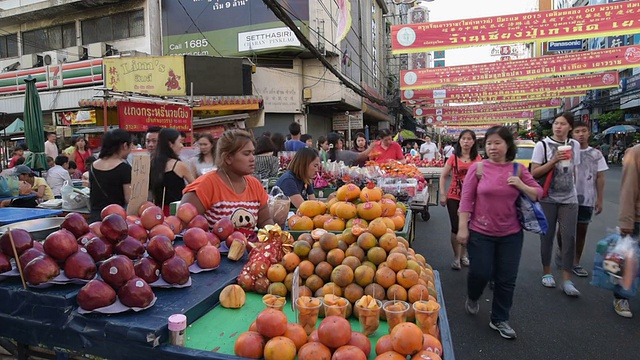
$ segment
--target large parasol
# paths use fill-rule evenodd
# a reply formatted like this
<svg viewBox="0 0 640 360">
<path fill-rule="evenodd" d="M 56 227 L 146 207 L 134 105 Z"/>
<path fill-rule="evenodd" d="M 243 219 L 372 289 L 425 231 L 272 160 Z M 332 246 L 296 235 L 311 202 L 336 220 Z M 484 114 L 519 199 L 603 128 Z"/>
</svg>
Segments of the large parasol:
<svg viewBox="0 0 640 360">
<path fill-rule="evenodd" d="M 26 141 L 31 152 L 25 160 L 25 164 L 33 170 L 39 171 L 48 169 L 46 159 L 46 155 L 44 152 L 44 130 L 42 109 L 38 92 L 36 86 L 36 79 L 30 76 L 24 80 L 26 84 L 24 114 L 24 129 Z"/>
</svg>

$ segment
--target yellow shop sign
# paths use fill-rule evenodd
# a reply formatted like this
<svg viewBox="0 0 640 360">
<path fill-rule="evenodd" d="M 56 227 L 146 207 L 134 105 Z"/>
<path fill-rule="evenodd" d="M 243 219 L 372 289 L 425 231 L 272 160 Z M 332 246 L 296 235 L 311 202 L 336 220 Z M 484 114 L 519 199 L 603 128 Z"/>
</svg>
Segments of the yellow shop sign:
<svg viewBox="0 0 640 360">
<path fill-rule="evenodd" d="M 186 96 L 184 56 L 163 56 L 158 57 L 118 58 L 108 58 L 104 59 L 104 64 L 106 77 L 105 82 L 106 87 L 115 91 L 141 93 L 146 94 L 163 96 L 167 95 L 172 96 Z"/>
</svg>

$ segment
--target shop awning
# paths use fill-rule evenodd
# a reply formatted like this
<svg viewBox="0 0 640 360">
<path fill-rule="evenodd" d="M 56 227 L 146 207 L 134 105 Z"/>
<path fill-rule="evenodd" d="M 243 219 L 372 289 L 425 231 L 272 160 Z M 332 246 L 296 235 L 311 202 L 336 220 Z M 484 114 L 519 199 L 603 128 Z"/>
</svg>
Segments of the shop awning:
<svg viewBox="0 0 640 360">
<path fill-rule="evenodd" d="M 193 128 L 197 129 L 216 125 L 220 125 L 230 123 L 236 121 L 244 120 L 249 119 L 250 115 L 246 113 L 241 113 L 232 115 L 220 116 L 207 118 L 193 119 Z"/>
<path fill-rule="evenodd" d="M 210 96 L 194 97 L 194 102 L 199 105 L 194 107 L 194 111 L 202 111 L 241 110 L 260 110 L 263 106 L 263 98 L 260 96 L 248 95 L 246 96 Z M 124 98 L 120 99 L 107 99 L 107 107 L 116 108 L 119 101 L 133 101 L 143 103 L 162 103 L 162 100 L 143 100 L 137 98 L 134 100 Z M 100 108 L 104 107 L 104 99 L 95 98 L 89 99 L 81 99 L 78 103 L 80 107 L 96 107 Z"/>
</svg>

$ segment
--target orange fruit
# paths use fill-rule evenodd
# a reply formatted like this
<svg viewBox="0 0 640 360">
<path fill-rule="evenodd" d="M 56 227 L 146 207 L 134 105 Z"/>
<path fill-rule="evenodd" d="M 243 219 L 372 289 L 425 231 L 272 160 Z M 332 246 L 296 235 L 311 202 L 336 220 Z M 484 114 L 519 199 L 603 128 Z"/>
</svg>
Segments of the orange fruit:
<svg viewBox="0 0 640 360">
<path fill-rule="evenodd" d="M 371 188 L 367 187 L 363 188 L 359 195 L 360 195 L 360 199 L 362 202 L 375 201 L 379 201 L 381 200 L 383 196 L 383 192 L 381 188 L 377 187 Z"/>
<path fill-rule="evenodd" d="M 322 215 L 317 215 L 314 217 L 313 218 L 314 228 L 323 228 L 324 222 L 325 222 L 333 217 L 332 216 L 331 214 L 320 214 Z"/>
<path fill-rule="evenodd" d="M 296 344 L 290 339 L 286 337 L 282 336 L 277 336 L 270 339 L 266 344 L 264 350 L 264 360 L 294 360 L 296 356 L 297 351 Z"/>
<path fill-rule="evenodd" d="M 299 215 L 306 216 L 310 218 L 326 213 L 327 207 L 326 209 L 326 204 L 317 200 L 307 200 L 302 202 L 298 208 L 297 212 Z"/>
<path fill-rule="evenodd" d="M 391 342 L 391 336 L 387 334 L 380 337 L 376 343 L 375 350 L 377 355 L 380 355 L 386 352 L 393 351 L 393 348 Z"/>
<path fill-rule="evenodd" d="M 282 262 L 283 265 L 287 272 L 293 272 L 300 262 L 300 258 L 294 253 L 288 253 L 283 257 Z"/>
<path fill-rule="evenodd" d="M 290 230 L 299 231 L 303 231 L 312 230 L 314 226 L 312 219 L 306 216 L 293 215 L 288 221 L 288 225 Z"/>
<path fill-rule="evenodd" d="M 353 204 L 348 202 L 344 202 L 339 204 L 338 204 L 335 211 L 335 215 L 340 218 L 347 220 L 355 218 L 358 214 L 357 207 Z"/>
<path fill-rule="evenodd" d="M 321 343 L 319 341 L 311 341 L 301 347 L 298 353 L 298 360 L 331 360 L 331 350 L 327 347 Z"/>
<path fill-rule="evenodd" d="M 385 250 L 380 247 L 376 246 L 368 250 L 367 255 L 367 259 L 376 265 L 379 265 L 385 261 L 387 257 Z"/>
<path fill-rule="evenodd" d="M 375 360 L 406 360 L 406 356 L 404 356 L 394 351 L 388 351 L 386 352 L 381 354 L 376 357 Z"/>
<path fill-rule="evenodd" d="M 269 267 L 269 268 L 267 272 L 267 278 L 272 282 L 283 282 L 287 274 L 287 271 L 285 267 L 281 264 L 274 264 Z"/>
<path fill-rule="evenodd" d="M 256 326 L 259 333 L 265 337 L 270 338 L 283 335 L 287 329 L 287 325 L 288 321 L 286 315 L 282 311 L 276 310 L 272 308 L 267 308 L 258 314 L 256 321 Z"/>
<path fill-rule="evenodd" d="M 342 264 L 345 265 L 349 266 L 351 269 L 355 271 L 357 267 L 361 266 L 361 262 L 357 257 L 353 256 L 347 256 L 342 262 Z"/>
<path fill-rule="evenodd" d="M 397 272 L 397 276 L 396 280 L 398 284 L 402 285 L 405 289 L 408 289 L 417 284 L 418 284 L 418 280 L 419 278 L 418 274 L 414 271 L 409 269 L 404 269 Z"/>
<path fill-rule="evenodd" d="M 331 271 L 332 273 L 333 267 L 329 263 L 325 261 L 322 261 L 316 265 L 315 270 L 315 274 L 316 274 L 325 282 L 326 282 L 330 281 Z"/>
<path fill-rule="evenodd" d="M 299 324 L 295 323 L 289 323 L 285 332 L 283 336 L 288 338 L 292 340 L 296 346 L 296 349 L 299 350 L 303 345 L 307 343 L 307 336 L 306 332 L 303 327 Z"/>
<path fill-rule="evenodd" d="M 320 262 L 325 261 L 326 257 L 326 252 L 320 247 L 319 242 L 317 242 L 318 246 L 311 249 L 308 255 L 307 259 L 310 261 L 315 265 L 319 264 Z"/>
<path fill-rule="evenodd" d="M 377 218 L 381 216 L 382 212 L 382 208 L 379 203 L 375 202 L 365 202 L 357 205 L 357 213 L 360 218 L 367 220 L 372 220 Z"/>
<path fill-rule="evenodd" d="M 396 273 L 391 269 L 387 267 L 384 267 L 377 270 L 374 278 L 374 282 L 380 285 L 386 289 L 388 288 L 396 282 Z"/>
<path fill-rule="evenodd" d="M 324 282 L 320 276 L 316 274 L 313 274 L 307 278 L 305 282 L 305 286 L 309 288 L 311 293 L 315 293 L 316 291 L 324 286 Z"/>
<path fill-rule="evenodd" d="M 426 286 L 421 284 L 416 284 L 411 287 L 408 291 L 408 302 L 413 303 L 422 299 L 428 299 L 429 294 Z"/>
<path fill-rule="evenodd" d="M 423 342 L 422 330 L 414 323 L 405 322 L 395 326 L 391 332 L 391 342 L 394 350 L 400 354 L 406 356 L 415 354 L 422 350 Z"/>
<path fill-rule="evenodd" d="M 358 235 L 357 244 L 362 250 L 367 251 L 377 245 L 377 241 L 376 237 L 373 233 L 369 232 L 365 232 L 359 236 Z"/>
<path fill-rule="evenodd" d="M 376 218 L 370 222 L 368 227 L 368 231 L 372 234 L 377 238 L 378 238 L 385 234 L 388 227 L 387 226 L 382 219 L 378 218 Z"/>
<path fill-rule="evenodd" d="M 331 277 L 331 281 L 337 285 L 337 286 L 344 287 L 353 282 L 354 278 L 354 274 L 353 270 L 349 267 L 345 265 L 337 265 L 332 272 Z"/>
<path fill-rule="evenodd" d="M 384 198 L 380 200 L 380 204 L 382 209 L 382 213 L 381 216 L 385 217 L 389 217 L 395 215 L 396 207 L 396 202 L 390 199 Z"/>
<path fill-rule="evenodd" d="M 373 282 L 375 274 L 375 271 L 371 267 L 364 265 L 360 265 L 355 269 L 354 274 L 354 282 L 362 287 L 365 287 Z"/>
<path fill-rule="evenodd" d="M 329 219 L 324 222 L 323 227 L 325 230 L 332 231 L 343 231 L 345 228 L 345 221 L 337 217 L 336 217 Z"/>
<path fill-rule="evenodd" d="M 357 199 L 360 195 L 361 191 L 359 187 L 351 183 L 341 186 L 336 192 L 336 198 L 341 201 L 349 201 Z"/>
<path fill-rule="evenodd" d="M 319 240 L 320 246 L 325 252 L 327 252 L 338 247 L 338 241 L 339 241 L 336 235 L 332 233 L 327 232 L 321 236 Z"/>
<path fill-rule="evenodd" d="M 353 304 L 354 303 L 361 298 L 364 294 L 364 290 L 362 287 L 355 283 L 350 283 L 352 284 L 349 284 L 344 288 L 343 295 L 349 302 Z"/>
<path fill-rule="evenodd" d="M 310 276 L 314 274 L 315 266 L 311 261 L 307 260 L 302 260 L 304 261 L 301 261 L 298 267 L 299 267 L 299 274 L 302 279 L 306 279 Z"/>
<path fill-rule="evenodd" d="M 387 289 L 386 296 L 388 299 L 392 299 L 406 301 L 408 297 L 407 292 L 407 290 L 398 284 L 393 284 Z"/>
<path fill-rule="evenodd" d="M 327 253 L 327 262 L 334 267 L 335 267 L 342 264 L 342 263 L 345 258 L 345 254 L 342 250 L 338 248 L 334 248 Z"/>
<path fill-rule="evenodd" d="M 406 256 L 400 253 L 393 253 L 389 254 L 386 261 L 388 266 L 389 267 L 396 272 L 406 269 L 408 261 Z"/>
</svg>

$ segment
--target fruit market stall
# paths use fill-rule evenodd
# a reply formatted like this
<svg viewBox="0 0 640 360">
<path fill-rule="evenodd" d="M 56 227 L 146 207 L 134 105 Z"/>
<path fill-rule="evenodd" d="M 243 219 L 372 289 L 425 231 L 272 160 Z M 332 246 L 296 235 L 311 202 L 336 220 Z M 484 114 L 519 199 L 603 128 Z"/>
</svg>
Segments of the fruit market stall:
<svg viewBox="0 0 640 360">
<path fill-rule="evenodd" d="M 0 225 L 6 225 L 18 222 L 49 217 L 58 215 L 63 212 L 60 210 L 39 209 L 31 208 L 27 208 L 8 207 L 4 208 L 0 208 Z"/>
</svg>

